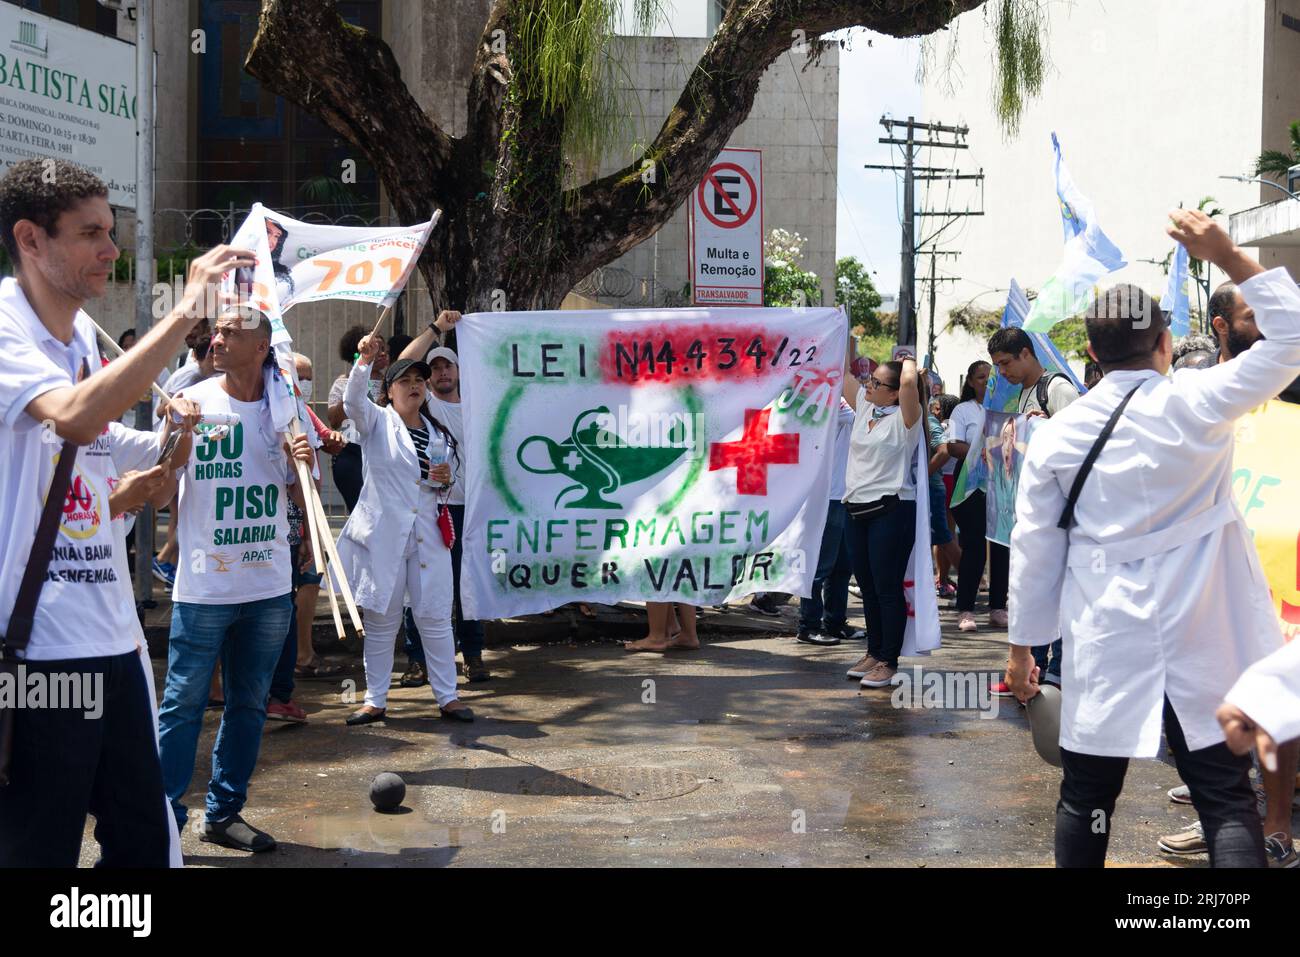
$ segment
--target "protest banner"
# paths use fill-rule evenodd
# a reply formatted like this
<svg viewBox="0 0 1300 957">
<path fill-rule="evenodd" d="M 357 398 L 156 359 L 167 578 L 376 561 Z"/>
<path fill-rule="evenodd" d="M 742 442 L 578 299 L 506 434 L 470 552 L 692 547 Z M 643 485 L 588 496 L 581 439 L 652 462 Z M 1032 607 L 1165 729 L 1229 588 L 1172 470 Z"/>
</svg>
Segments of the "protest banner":
<svg viewBox="0 0 1300 957">
<path fill-rule="evenodd" d="M 987 476 L 986 514 L 987 540 L 1009 547 L 1011 532 L 1015 522 L 1015 498 L 1025 451 L 1033 431 L 1041 417 L 1017 415 L 989 410 L 986 414 L 984 426 L 982 456 Z"/>
<path fill-rule="evenodd" d="M 302 428 L 308 419 L 282 314 L 296 304 L 327 299 L 353 299 L 372 302 L 383 309 L 391 307 L 403 289 L 441 213 L 437 210 L 428 222 L 411 226 L 385 227 L 348 227 L 301 222 L 256 203 L 229 243 L 233 247 L 253 250 L 257 264 L 250 270 L 234 270 L 222 276 L 222 292 L 266 316 L 271 325 L 275 363 L 266 370 L 265 389 L 275 429 L 295 437 L 306 431 L 314 447 L 320 444 L 314 430 Z M 316 573 L 325 573 L 325 583 L 333 608 L 335 580 L 357 634 L 364 634 L 361 618 L 346 580 L 322 504 L 304 464 L 296 465 L 307 507 L 304 517 L 314 543 L 313 556 Z"/>
<path fill-rule="evenodd" d="M 485 619 L 544 611 L 574 600 L 607 603 L 628 599 L 714 605 L 763 590 L 809 595 L 829 499 L 834 421 L 841 391 L 848 322 L 841 309 L 717 309 L 469 314 L 458 324 L 466 456 L 467 507 L 461 589 L 466 618 Z"/>
<path fill-rule="evenodd" d="M 959 506 L 973 491 L 986 491 L 988 476 L 983 450 L 973 445 L 958 471 L 949 507 Z M 1088 391 L 1078 378 L 1063 355 L 1047 333 L 1026 330 L 1027 334 L 1033 345 L 1035 354 L 1043 368 L 1044 376 L 1059 374 L 1066 376 L 1081 395 Z M 990 372 L 983 404 L 986 410 L 1007 413 L 1018 411 L 1022 388 L 1005 380 L 994 367 Z M 1006 304 L 1001 319 L 1001 328 L 1023 328 L 1030 309 L 1029 300 L 1016 280 L 1012 277 Z"/>
<path fill-rule="evenodd" d="M 1272 400 L 1237 421 L 1232 481 L 1234 495 L 1251 532 L 1284 637 L 1289 641 L 1300 635 L 1300 454 L 1296 451 L 1293 439 L 1300 431 L 1300 406 Z"/>
</svg>

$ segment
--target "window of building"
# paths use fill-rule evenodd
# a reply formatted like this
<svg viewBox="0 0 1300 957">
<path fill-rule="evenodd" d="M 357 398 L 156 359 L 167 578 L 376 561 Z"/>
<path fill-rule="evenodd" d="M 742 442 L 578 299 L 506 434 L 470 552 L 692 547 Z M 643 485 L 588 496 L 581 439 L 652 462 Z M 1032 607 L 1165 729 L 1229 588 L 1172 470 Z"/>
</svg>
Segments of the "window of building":
<svg viewBox="0 0 1300 957">
<path fill-rule="evenodd" d="M 100 5 L 96 0 L 3 0 L 11 5 L 20 7 L 61 21 L 111 37 L 117 37 L 117 12 Z"/>
<path fill-rule="evenodd" d="M 199 21 L 208 38 L 208 53 L 200 63 L 196 201 L 198 208 L 243 209 L 258 201 L 300 219 L 314 213 L 333 223 L 348 212 L 369 221 L 378 215 L 379 187 L 378 176 L 362 154 L 310 113 L 265 89 L 243 66 L 257 30 L 260 8 L 259 0 L 202 0 Z M 345 20 L 374 33 L 381 31 L 379 0 L 341 0 L 336 6 Z M 345 159 L 355 161 L 356 183 L 341 182 Z M 196 237 L 200 245 L 219 241 L 219 235 Z"/>
<path fill-rule="evenodd" d="M 707 0 L 708 6 L 708 13 L 707 30 L 710 37 L 715 33 L 725 16 L 727 7 L 726 0 Z"/>
</svg>

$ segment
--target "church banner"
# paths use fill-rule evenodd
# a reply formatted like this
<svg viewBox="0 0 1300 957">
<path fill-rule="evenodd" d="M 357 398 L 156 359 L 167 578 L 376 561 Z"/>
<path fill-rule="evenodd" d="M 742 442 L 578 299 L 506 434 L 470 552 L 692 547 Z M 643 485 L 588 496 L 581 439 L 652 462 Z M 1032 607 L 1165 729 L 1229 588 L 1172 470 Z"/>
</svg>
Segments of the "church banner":
<svg viewBox="0 0 1300 957">
<path fill-rule="evenodd" d="M 809 595 L 829 500 L 831 454 L 847 344 L 847 320 L 839 308 L 763 309 L 731 308 L 674 310 L 511 312 L 467 314 L 457 326 L 464 414 L 467 507 L 461 597 L 467 619 L 489 619 L 544 611 L 569 602 L 672 601 L 709 606 L 764 590 Z"/>
</svg>

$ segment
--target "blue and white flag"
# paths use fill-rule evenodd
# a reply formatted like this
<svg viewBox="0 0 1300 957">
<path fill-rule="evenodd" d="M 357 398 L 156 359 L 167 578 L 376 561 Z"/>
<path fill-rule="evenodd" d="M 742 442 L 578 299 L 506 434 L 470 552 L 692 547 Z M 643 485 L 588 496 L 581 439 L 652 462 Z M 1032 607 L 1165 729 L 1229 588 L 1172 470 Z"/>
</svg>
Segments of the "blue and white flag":
<svg viewBox="0 0 1300 957">
<path fill-rule="evenodd" d="M 1057 271 L 1043 286 L 1024 323 L 1026 332 L 1045 332 L 1058 322 L 1079 314 L 1091 304 L 1095 295 L 1095 287 L 1100 278 L 1127 265 L 1121 252 L 1102 231 L 1096 220 L 1092 204 L 1075 185 L 1064 163 L 1058 139 L 1053 132 L 1052 140 L 1055 157 L 1055 178 L 1065 241 L 1064 259 Z"/>
<path fill-rule="evenodd" d="M 1030 331 L 1026 326 L 1027 318 L 1031 312 L 1030 303 L 1016 280 L 1012 278 L 1008 296 L 1001 323 L 1002 327 L 1024 328 L 1034 346 L 1035 353 L 1046 374 L 1055 373 L 1064 374 L 1081 394 L 1087 391 L 1047 332 Z M 985 407 L 997 411 L 1016 411 L 1022 389 L 1007 382 L 993 370 L 986 388 Z"/>
<path fill-rule="evenodd" d="M 1175 247 L 1166 290 L 1160 303 L 1161 309 L 1169 315 L 1172 333 L 1176 337 L 1184 337 L 1190 333 L 1189 268 L 1189 256 L 1186 248 L 1180 242 Z"/>
</svg>

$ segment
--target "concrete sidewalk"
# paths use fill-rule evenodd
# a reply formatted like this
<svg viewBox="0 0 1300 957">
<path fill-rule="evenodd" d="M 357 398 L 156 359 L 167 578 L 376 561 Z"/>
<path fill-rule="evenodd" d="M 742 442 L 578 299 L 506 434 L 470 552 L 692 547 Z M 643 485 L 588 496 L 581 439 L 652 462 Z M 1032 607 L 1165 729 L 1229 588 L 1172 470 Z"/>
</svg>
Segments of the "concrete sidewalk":
<svg viewBox="0 0 1300 957">
<path fill-rule="evenodd" d="M 440 720 L 428 689 L 394 689 L 386 722 L 355 729 L 343 725 L 365 689 L 360 659 L 346 652 L 329 656 L 348 668 L 341 680 L 300 682 L 294 698 L 311 715 L 308 725 L 268 724 L 245 817 L 280 840 L 277 852 L 254 857 L 183 837 L 188 864 L 219 867 L 615 865 L 1050 866 L 1058 771 L 1039 760 L 1029 743 L 1024 713 L 1013 700 L 999 699 L 995 718 L 952 708 L 899 709 L 888 691 L 860 691 L 843 673 L 866 649 L 857 641 L 826 649 L 796 643 L 794 602 L 775 620 L 746 612 L 704 613 L 701 651 L 629 655 L 614 639 L 641 634 L 634 611 L 612 610 L 593 623 L 569 614 L 495 624 L 486 658 L 495 676 L 489 683 L 460 686 L 479 718 L 469 726 Z M 1173 859 L 1158 854 L 1156 839 L 1195 820 L 1190 808 L 1171 805 L 1164 792 L 1179 783 L 1173 768 L 1157 761 L 1134 761 L 1113 825 L 1111 857 L 1116 866 L 1205 865 L 1205 858 Z M 930 658 L 904 662 L 937 672 L 980 671 L 994 678 L 1005 659 L 1006 635 L 997 631 L 957 634 L 954 613 L 944 609 L 945 647 Z M 379 815 L 368 805 L 368 782 L 380 771 L 397 771 L 408 785 L 404 813 Z M 201 810 L 219 712 L 208 712 L 188 806 Z M 93 861 L 95 844 L 88 828 L 83 861 Z"/>
</svg>

